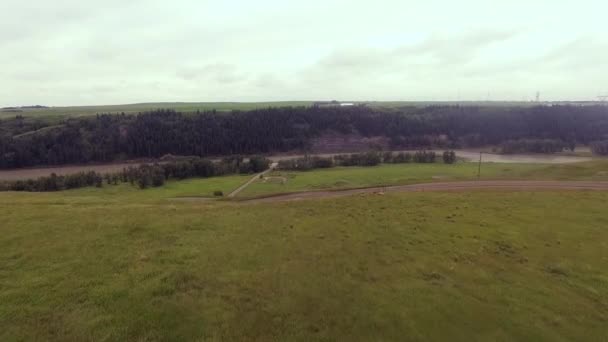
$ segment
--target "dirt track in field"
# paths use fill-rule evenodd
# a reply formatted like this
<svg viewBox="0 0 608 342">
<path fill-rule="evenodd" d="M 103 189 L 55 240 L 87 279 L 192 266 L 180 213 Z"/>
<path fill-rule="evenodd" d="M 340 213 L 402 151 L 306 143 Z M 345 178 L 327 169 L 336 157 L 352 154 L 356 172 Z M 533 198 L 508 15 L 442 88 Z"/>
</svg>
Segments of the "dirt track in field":
<svg viewBox="0 0 608 342">
<path fill-rule="evenodd" d="M 272 163 L 268 169 L 262 172 L 255 175 L 247 182 L 236 189 L 230 193 L 227 197 L 231 198 L 235 197 L 242 191 L 258 179 L 268 173 L 272 171 L 277 167 L 278 163 Z"/>
<path fill-rule="evenodd" d="M 583 190 L 608 191 L 608 182 L 576 181 L 466 181 L 462 182 L 449 182 L 380 187 L 324 191 L 315 191 L 285 194 L 247 200 L 242 201 L 241 203 L 265 203 L 291 201 L 326 198 L 334 198 L 362 194 L 377 194 L 403 192 L 437 192 L 460 191 L 483 190 L 500 190 L 523 191 L 546 190 Z"/>
</svg>

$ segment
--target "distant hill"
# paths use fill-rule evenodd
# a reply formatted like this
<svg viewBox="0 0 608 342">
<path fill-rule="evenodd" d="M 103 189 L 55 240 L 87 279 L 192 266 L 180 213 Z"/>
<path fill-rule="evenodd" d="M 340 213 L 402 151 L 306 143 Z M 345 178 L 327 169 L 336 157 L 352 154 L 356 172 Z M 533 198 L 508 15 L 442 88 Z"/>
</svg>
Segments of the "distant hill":
<svg viewBox="0 0 608 342">
<path fill-rule="evenodd" d="M 87 116 L 99 114 L 132 114 L 140 112 L 145 112 L 160 109 L 171 109 L 186 113 L 191 112 L 216 110 L 221 112 L 237 110 L 243 111 L 273 107 L 305 107 L 313 105 L 313 101 L 281 101 L 277 102 L 167 102 L 126 104 L 112 105 L 88 106 L 74 106 L 58 107 L 36 106 L 7 107 L 0 110 L 0 119 L 13 117 L 14 111 L 19 110 L 21 115 L 31 117 L 70 117 Z"/>
<path fill-rule="evenodd" d="M 51 108 L 47 106 L 37 105 L 33 105 L 31 106 L 25 106 L 7 107 L 0 108 L 4 110 L 6 109 L 8 110 L 21 109 L 34 109 Z"/>
</svg>

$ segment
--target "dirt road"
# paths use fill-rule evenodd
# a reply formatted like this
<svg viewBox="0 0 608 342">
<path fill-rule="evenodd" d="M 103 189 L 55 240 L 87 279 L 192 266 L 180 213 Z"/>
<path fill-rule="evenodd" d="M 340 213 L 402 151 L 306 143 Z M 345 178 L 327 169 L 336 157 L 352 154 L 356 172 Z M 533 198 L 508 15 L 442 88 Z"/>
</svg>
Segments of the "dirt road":
<svg viewBox="0 0 608 342">
<path fill-rule="evenodd" d="M 479 190 L 507 190 L 522 191 L 545 190 L 585 190 L 608 191 L 608 182 L 578 181 L 466 181 L 462 182 L 450 182 L 421 184 L 353 189 L 322 191 L 314 191 L 286 194 L 241 201 L 244 203 L 257 203 L 274 202 L 293 201 L 309 199 L 330 198 L 349 196 L 359 194 L 400 192 L 435 192 L 456 191 Z"/>
<path fill-rule="evenodd" d="M 247 182 L 236 189 L 230 193 L 227 197 L 232 198 L 236 196 L 242 191 L 259 178 L 275 169 L 279 163 L 273 162 L 267 170 L 257 174 L 254 176 Z"/>
</svg>

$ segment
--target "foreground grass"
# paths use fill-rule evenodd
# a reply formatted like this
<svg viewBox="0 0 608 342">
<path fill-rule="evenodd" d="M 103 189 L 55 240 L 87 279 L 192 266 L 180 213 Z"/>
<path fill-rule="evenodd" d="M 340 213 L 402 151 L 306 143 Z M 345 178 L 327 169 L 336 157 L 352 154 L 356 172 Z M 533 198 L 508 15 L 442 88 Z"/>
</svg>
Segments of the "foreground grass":
<svg viewBox="0 0 608 342">
<path fill-rule="evenodd" d="M 608 333 L 608 242 L 607 193 L 577 192 L 524 192 L 425 193 L 360 196 L 309 202 L 244 205 L 216 202 L 184 203 L 165 201 L 140 203 L 127 200 L 93 202 L 85 191 L 53 194 L 0 193 L 0 340 L 111 341 L 140 340 L 327 340 L 514 341 L 604 340 Z"/>
<path fill-rule="evenodd" d="M 396 185 L 431 182 L 440 182 L 470 180 L 476 180 L 478 173 L 478 163 L 460 162 L 452 165 L 439 164 L 386 164 L 375 167 L 344 167 L 316 170 L 305 172 L 289 172 L 279 171 L 271 173 L 268 180 L 260 180 L 248 187 L 238 196 L 249 197 L 277 193 L 325 189 L 338 189 L 390 185 Z M 554 180 L 608 180 L 608 161 L 603 160 L 572 164 L 522 164 L 488 163 L 482 165 L 482 180 L 507 179 Z"/>
</svg>

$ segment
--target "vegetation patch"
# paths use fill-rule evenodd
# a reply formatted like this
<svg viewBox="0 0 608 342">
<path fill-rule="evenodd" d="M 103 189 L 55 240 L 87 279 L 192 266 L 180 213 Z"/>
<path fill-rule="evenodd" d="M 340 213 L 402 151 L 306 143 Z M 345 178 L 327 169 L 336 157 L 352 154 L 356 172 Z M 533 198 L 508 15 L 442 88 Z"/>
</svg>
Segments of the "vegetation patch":
<svg viewBox="0 0 608 342">
<path fill-rule="evenodd" d="M 116 186 L 120 183 L 129 183 L 137 186 L 141 189 L 146 189 L 152 187 L 161 187 L 169 180 L 182 180 L 196 177 L 205 178 L 223 176 L 233 174 L 248 174 L 260 172 L 268 169 L 270 163 L 268 159 L 256 156 L 244 161 L 242 157 L 231 157 L 215 162 L 195 157 L 181 160 L 162 163 L 142 164 L 136 167 L 132 166 L 126 167 L 120 172 L 101 174 L 94 171 L 76 173 L 65 175 L 57 175 L 53 173 L 49 176 L 35 179 L 8 181 L 0 181 L 0 191 L 15 191 L 48 192 L 67 190 L 94 186 L 100 189 L 104 184 Z M 214 196 L 224 195 L 215 192 Z"/>
<path fill-rule="evenodd" d="M 259 182 L 253 183 L 238 196 L 251 197 L 279 193 L 324 189 L 339 189 L 437 182 L 475 180 L 585 180 L 608 181 L 608 161 L 601 159 L 596 161 L 572 164 L 511 164 L 507 167 L 500 163 L 483 163 L 481 169 L 481 177 L 479 177 L 479 163 L 459 162 L 452 164 L 433 163 L 427 164 L 410 163 L 402 164 L 384 164 L 373 167 L 340 167 L 301 172 L 273 172 L 269 176 L 285 176 L 289 178 L 287 183 L 283 185 Z"/>
<path fill-rule="evenodd" d="M 608 125 L 607 106 L 571 106 L 501 107 L 457 106 L 401 107 L 389 110 L 368 106 L 353 106 L 345 108 L 300 107 L 262 108 L 245 111 L 219 112 L 215 110 L 201 110 L 187 111 L 180 105 L 175 104 L 177 109 L 149 109 L 138 112 L 116 113 L 107 108 L 110 113 L 79 117 L 44 119 L 15 115 L 0 122 L 0 167 L 5 169 L 37 166 L 111 162 L 144 158 L 155 159 L 167 154 L 204 157 L 239 154 L 250 155 L 265 153 L 308 150 L 314 140 L 330 132 L 339 132 L 347 136 L 359 136 L 371 142 L 366 148 L 374 148 L 373 137 L 381 137 L 385 149 L 450 149 L 472 147 L 502 146 L 503 152 L 558 152 L 578 145 L 592 145 L 592 150 L 598 153 L 605 151 L 605 131 L 600 128 Z M 46 112 L 54 109 L 40 108 L 33 111 Z"/>
</svg>

